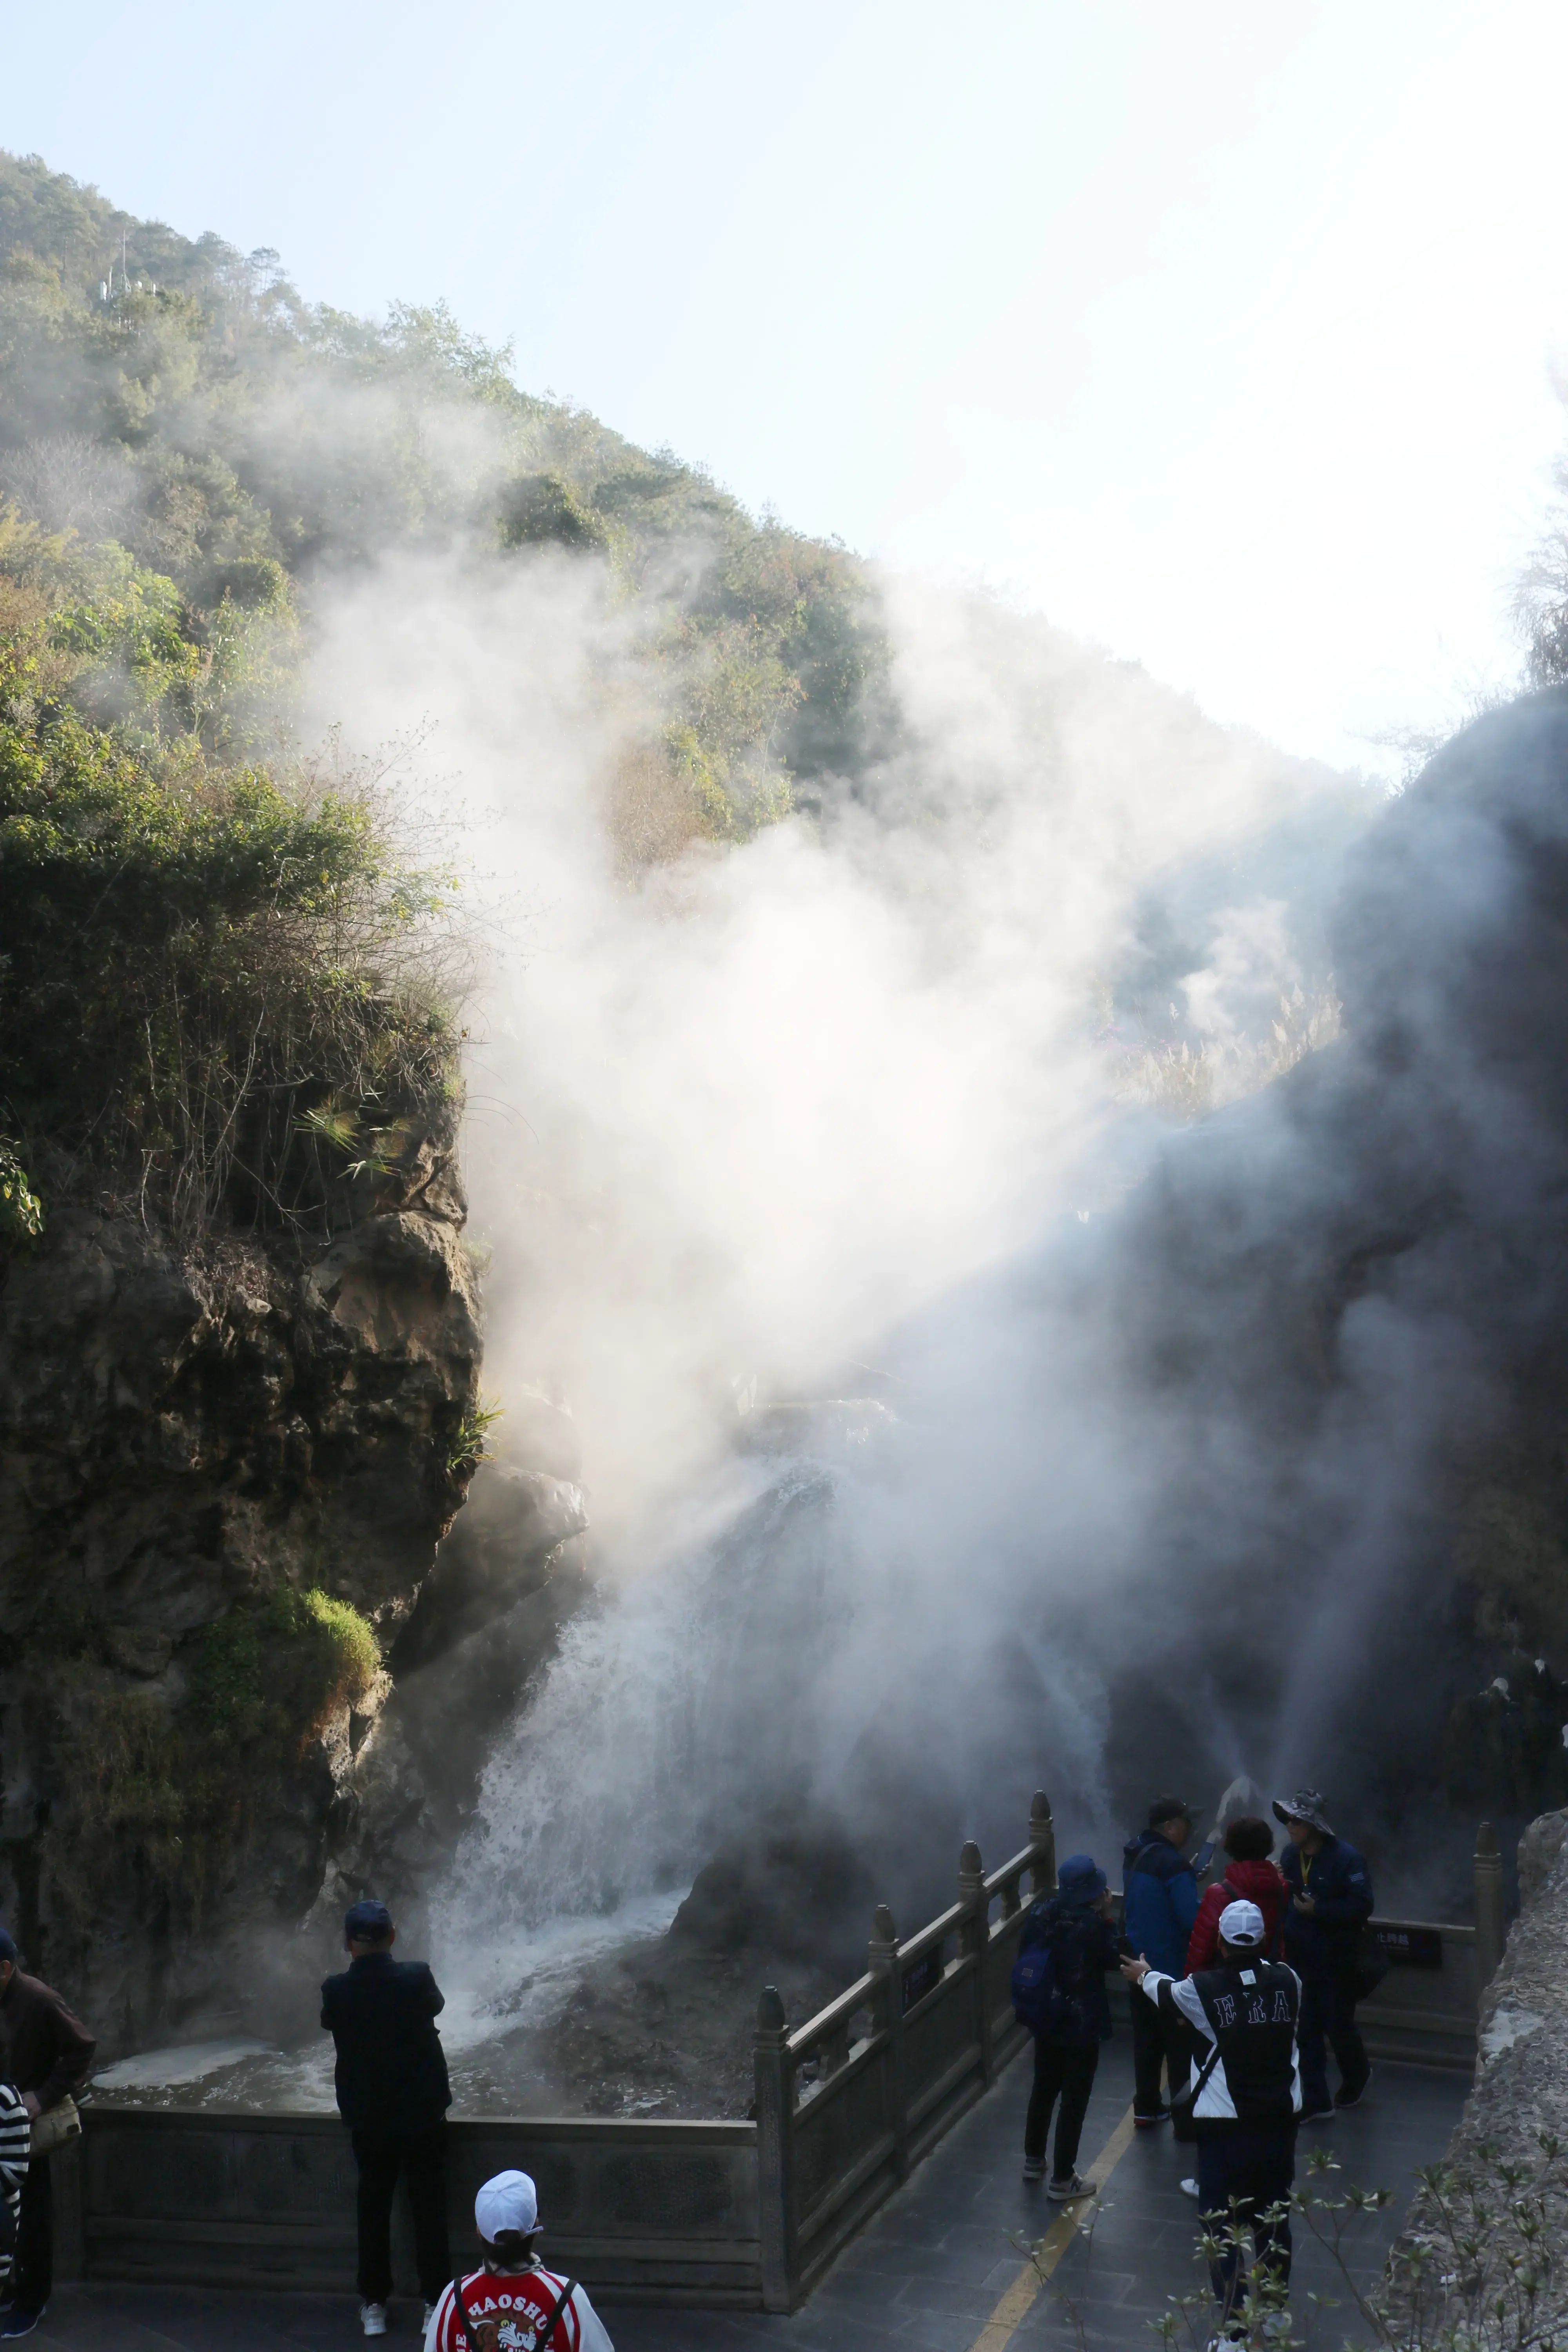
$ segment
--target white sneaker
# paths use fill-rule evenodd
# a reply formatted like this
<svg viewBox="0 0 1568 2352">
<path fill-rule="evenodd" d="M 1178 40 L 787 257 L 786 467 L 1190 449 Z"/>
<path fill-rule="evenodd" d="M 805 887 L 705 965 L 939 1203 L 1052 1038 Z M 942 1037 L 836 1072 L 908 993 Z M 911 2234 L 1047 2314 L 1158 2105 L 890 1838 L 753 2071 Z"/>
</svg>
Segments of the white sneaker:
<svg viewBox="0 0 1568 2352">
<path fill-rule="evenodd" d="M 1047 2198 L 1054 2201 L 1067 2202 L 1092 2197 L 1098 2193 L 1098 2184 L 1079 2175 L 1075 2172 L 1065 2179 L 1053 2179 L 1047 2183 Z"/>
<path fill-rule="evenodd" d="M 387 2315 L 385 2305 L 377 2303 L 361 2303 L 362 2331 L 366 2337 L 380 2337 L 387 2334 Z"/>
<path fill-rule="evenodd" d="M 1185 2178 L 1180 2181 L 1179 2186 L 1183 2193 L 1195 2200 L 1201 2196 L 1200 2185 L 1197 2179 L 1193 2178 Z"/>
</svg>

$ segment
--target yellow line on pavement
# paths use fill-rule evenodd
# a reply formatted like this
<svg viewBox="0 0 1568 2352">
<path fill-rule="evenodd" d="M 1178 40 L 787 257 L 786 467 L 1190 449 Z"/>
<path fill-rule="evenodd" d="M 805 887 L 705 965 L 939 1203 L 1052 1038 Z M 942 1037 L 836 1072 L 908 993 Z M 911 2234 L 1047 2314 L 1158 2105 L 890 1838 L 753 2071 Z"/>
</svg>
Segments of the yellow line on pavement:
<svg viewBox="0 0 1568 2352">
<path fill-rule="evenodd" d="M 1039 2245 L 1038 2251 L 999 2300 L 969 2352 L 1003 2352 L 1071 2243 L 1084 2205 L 1063 2206 Z M 1134 2114 L 1131 2105 L 1090 2167 L 1101 2190 L 1135 2136 Z"/>
</svg>

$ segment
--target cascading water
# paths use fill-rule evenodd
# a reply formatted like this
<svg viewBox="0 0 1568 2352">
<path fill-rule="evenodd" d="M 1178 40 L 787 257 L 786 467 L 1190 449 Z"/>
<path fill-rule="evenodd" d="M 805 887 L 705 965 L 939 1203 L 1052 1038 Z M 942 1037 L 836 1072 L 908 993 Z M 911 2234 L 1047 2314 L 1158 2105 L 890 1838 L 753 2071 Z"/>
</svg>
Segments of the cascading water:
<svg viewBox="0 0 1568 2352">
<path fill-rule="evenodd" d="M 474 1821 L 431 1907 L 433 1917 L 463 1922 L 462 1946 L 450 1963 L 478 2009 L 504 2019 L 526 2005 L 539 1955 L 554 1977 L 569 1957 L 622 1936 L 662 1931 L 723 1830 L 786 1796 L 818 1797 L 826 1765 L 815 1717 L 797 1704 L 798 1691 L 823 1678 L 854 1606 L 867 1465 L 857 1473 L 843 1458 L 858 1439 L 863 1449 L 881 1410 L 874 1404 L 816 1416 L 813 1430 L 795 1432 L 813 1450 L 756 1451 L 717 1468 L 684 1514 L 708 1530 L 602 1591 L 565 1630 L 557 1654 L 521 1704 L 483 1773 Z M 763 1672 L 775 1703 L 759 1705 L 759 1661 Z"/>
</svg>

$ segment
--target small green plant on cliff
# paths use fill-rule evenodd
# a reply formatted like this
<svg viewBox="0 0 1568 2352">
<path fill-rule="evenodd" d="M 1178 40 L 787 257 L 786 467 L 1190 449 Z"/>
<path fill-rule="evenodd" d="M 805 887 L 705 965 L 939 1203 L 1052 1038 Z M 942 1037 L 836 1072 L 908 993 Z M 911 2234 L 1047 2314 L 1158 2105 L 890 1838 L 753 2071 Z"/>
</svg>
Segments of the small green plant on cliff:
<svg viewBox="0 0 1568 2352">
<path fill-rule="evenodd" d="M 447 1468 L 450 1476 L 458 1477 L 468 1475 L 490 1454 L 487 1433 L 503 1417 L 504 1408 L 493 1401 L 481 1398 L 478 1403 L 468 1408 L 463 1414 L 447 1457 Z"/>
<path fill-rule="evenodd" d="M 27 1173 L 13 1146 L 0 1137 L 0 1248 L 37 1239 L 44 1230 L 43 1204 L 31 1188 Z"/>
<path fill-rule="evenodd" d="M 258 1609 L 236 1611 L 205 1627 L 198 1637 L 188 1677 L 187 1714 L 204 1737 L 237 1745 L 262 1743 L 274 1751 L 307 1745 L 344 1706 L 354 1706 L 369 1696 L 382 1666 L 372 1625 L 350 1603 L 318 1591 L 280 1587 Z"/>
<path fill-rule="evenodd" d="M 373 1627 L 351 1604 L 324 1592 L 283 1587 L 255 1607 L 236 1610 L 199 1631 L 190 1644 L 184 1704 L 174 1710 L 149 1695 L 100 1690 L 89 1674 L 65 1696 L 68 1730 L 61 1749 L 74 1799 L 69 1818 L 52 1837 L 52 1873 L 65 1900 L 89 1910 L 93 1893 L 82 1878 L 78 1856 L 110 1844 L 132 1854 L 145 1875 L 197 1913 L 226 1881 L 245 1843 L 256 1790 L 290 1769 L 335 1716 L 369 1697 L 382 1668 Z"/>
</svg>

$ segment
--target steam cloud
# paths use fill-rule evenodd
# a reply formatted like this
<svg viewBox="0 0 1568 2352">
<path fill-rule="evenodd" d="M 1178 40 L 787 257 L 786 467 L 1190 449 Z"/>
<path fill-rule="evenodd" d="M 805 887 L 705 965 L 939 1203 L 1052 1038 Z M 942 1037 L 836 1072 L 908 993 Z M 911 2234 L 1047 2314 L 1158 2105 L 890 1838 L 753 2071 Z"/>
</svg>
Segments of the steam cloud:
<svg viewBox="0 0 1568 2352">
<path fill-rule="evenodd" d="M 1094 999 L 1146 950 L 1151 904 L 1212 947 L 1184 989 L 1195 1026 L 1229 1038 L 1275 1009 L 1371 796 L 1210 725 L 1180 698 L 1005 607 L 902 580 L 883 583 L 901 732 L 869 789 L 720 854 L 702 846 L 627 885 L 605 822 L 610 777 L 640 723 L 636 611 L 613 602 L 593 564 L 546 557 L 502 573 L 453 555 L 391 559 L 326 605 L 310 715 L 363 740 L 424 727 L 473 859 L 491 945 L 470 1070 L 469 1184 L 489 1266 L 488 1378 L 502 1401 L 532 1388 L 568 1397 L 582 1431 L 605 1603 L 580 1624 L 490 1767 L 465 1877 L 464 1916 L 601 1906 L 640 1886 L 682 1885 L 717 1836 L 786 1792 L 834 1808 L 875 1839 L 912 1810 L 932 1861 L 968 1832 L 1015 1843 L 1032 1787 L 1047 1775 L 1068 1826 L 1110 1834 L 1110 1675 L 1149 1651 L 1155 1535 L 1186 1433 L 1130 1378 L 1104 1219 L 1155 1160 L 1170 1130 L 1121 1099 Z M 742 1404 L 870 1390 L 892 1415 L 758 1444 Z"/>
</svg>

